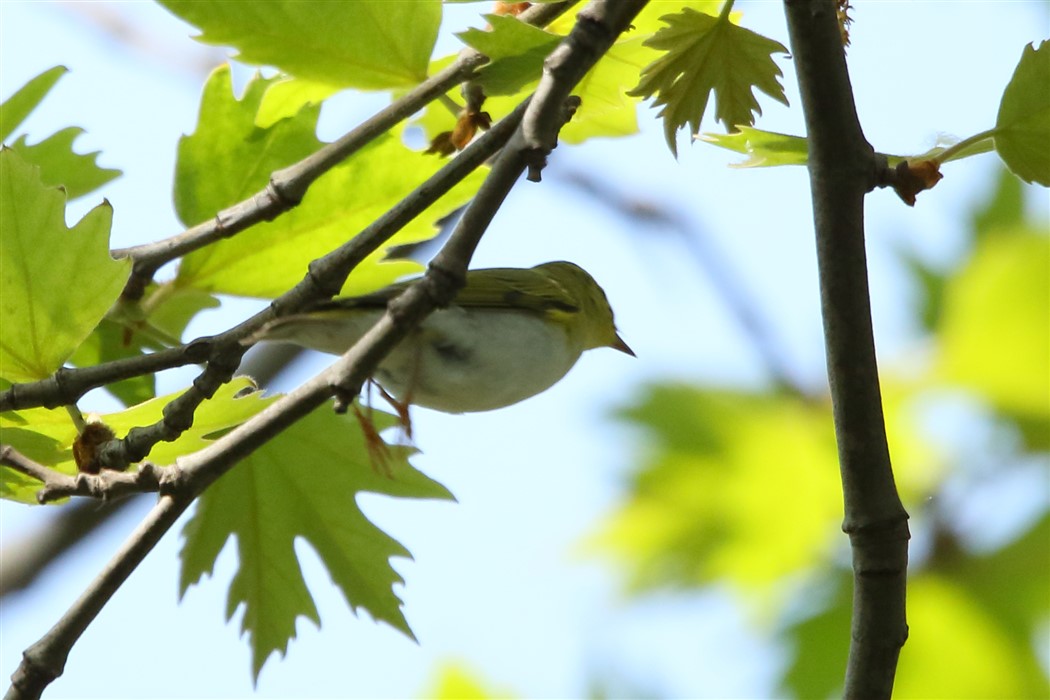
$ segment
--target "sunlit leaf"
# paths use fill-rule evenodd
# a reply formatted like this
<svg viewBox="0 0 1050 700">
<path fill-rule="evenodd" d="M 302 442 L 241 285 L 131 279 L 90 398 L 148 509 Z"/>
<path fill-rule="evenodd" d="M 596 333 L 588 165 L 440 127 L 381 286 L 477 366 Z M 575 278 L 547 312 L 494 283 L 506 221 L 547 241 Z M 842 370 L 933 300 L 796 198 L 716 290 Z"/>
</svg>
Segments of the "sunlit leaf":
<svg viewBox="0 0 1050 700">
<path fill-rule="evenodd" d="M 61 77 L 69 70 L 63 66 L 55 66 L 34 77 L 0 105 L 0 141 L 6 141 L 10 135 L 40 103 Z"/>
<path fill-rule="evenodd" d="M 366 519 L 354 499 L 362 491 L 406 498 L 452 498 L 448 491 L 407 464 L 407 448 L 389 447 L 390 477 L 372 466 L 361 430 L 353 418 L 322 408 L 304 418 L 251 455 L 209 489 L 200 499 L 197 511 L 184 530 L 180 587 L 182 593 L 214 569 L 216 558 L 231 536 L 237 540 L 238 568 L 228 592 L 227 619 L 243 606 L 242 631 L 248 634 L 252 652 L 252 667 L 255 678 L 273 652 L 285 653 L 289 641 L 295 637 L 296 620 L 302 616 L 320 625 L 319 614 L 304 580 L 295 549 L 296 540 L 314 549 L 352 609 L 362 608 L 407 635 L 412 635 L 392 587 L 404 581 L 390 565 L 391 556 L 409 557 L 409 551 Z M 377 428 L 389 427 L 397 420 L 385 414 L 374 413 Z"/>
<path fill-rule="evenodd" d="M 485 16 L 491 26 L 489 30 L 469 29 L 456 35 L 464 42 L 489 58 L 490 62 L 480 69 L 478 79 L 487 96 L 514 94 L 526 85 L 539 79 L 544 59 L 558 45 L 562 37 L 520 21 L 510 16 L 489 14 Z"/>
<path fill-rule="evenodd" d="M 118 297 L 130 272 L 130 260 L 112 260 L 108 246 L 112 210 L 108 203 L 100 204 L 70 229 L 65 225 L 65 198 L 61 190 L 44 186 L 40 179 L 39 169 L 25 162 L 13 151 L 6 149 L 0 155 L 0 272 L 0 327 L 4 328 L 0 342 L 0 376 L 14 382 L 42 379 L 58 369 L 91 332 Z"/>
<path fill-rule="evenodd" d="M 1047 399 L 1047 388 L 1050 384 L 1050 273 L 1050 241 L 1044 232 L 1016 228 L 997 231 L 980 239 L 969 262 L 947 285 L 944 293 L 939 374 L 944 380 L 977 391 L 996 408 L 1019 423 L 1030 446 L 1039 449 L 1050 448 L 1050 403 Z"/>
<path fill-rule="evenodd" d="M 185 256 L 179 270 L 178 284 L 210 292 L 273 299 L 303 279 L 310 262 L 347 242 L 443 165 L 440 160 L 409 150 L 394 132 L 381 137 L 315 181 L 301 205 L 277 218 Z M 264 188 L 273 170 L 283 167 L 321 146 L 314 135 L 317 107 L 307 105 L 296 115 L 262 130 L 255 124 L 259 102 L 271 81 L 256 80 L 249 84 L 241 101 L 233 98 L 227 68 L 215 73 L 204 93 L 198 130 L 180 142 L 176 200 L 180 216 L 188 223 L 202 220 Z M 415 262 L 382 260 L 388 248 L 429 238 L 437 232 L 434 222 L 465 203 L 477 190 L 484 176 L 481 171 L 471 174 L 356 268 L 343 290 L 347 295 L 372 291 L 421 268 Z"/>
<path fill-rule="evenodd" d="M 783 165 L 804 165 L 808 160 L 808 143 L 805 138 L 761 130 L 746 126 L 740 126 L 738 131 L 726 134 L 704 133 L 699 138 L 714 145 L 749 156 L 747 160 L 734 164 L 734 167 L 767 167 Z"/>
<path fill-rule="evenodd" d="M 661 108 L 659 114 L 664 120 L 665 137 L 670 149 L 677 155 L 676 132 L 687 124 L 697 134 L 712 91 L 716 97 L 716 118 L 730 130 L 742 125 L 751 125 L 761 109 L 751 90 L 757 88 L 778 101 L 788 104 L 778 77 L 783 74 L 770 57 L 774 53 L 788 53 L 784 45 L 731 23 L 727 11 L 716 17 L 688 9 L 662 18 L 667 25 L 648 41 L 646 45 L 665 51 L 664 55 L 643 70 L 640 83 L 629 94 L 647 98 L 656 96 L 652 106 Z"/>
<path fill-rule="evenodd" d="M 932 573 L 908 577 L 908 614 L 909 636 L 901 655 L 894 686 L 894 698 L 921 698 L 940 697 L 965 699 L 1045 697 L 1050 688 L 1040 669 L 1031 645 L 1031 638 L 1023 640 L 1011 638 L 996 615 L 966 591 L 958 581 Z"/>
<path fill-rule="evenodd" d="M 622 415 L 648 432 L 649 455 L 636 476 L 629 500 L 604 525 L 594 544 L 625 564 L 635 587 L 695 586 L 724 579 L 750 590 L 763 589 L 784 576 L 813 565 L 824 556 L 836 537 L 842 511 L 834 435 L 827 405 L 807 405 L 791 398 L 703 391 L 684 387 L 652 387 L 643 400 Z"/>
<path fill-rule="evenodd" d="M 183 19 L 203 29 L 199 40 L 210 44 L 232 46 L 238 50 L 237 59 L 251 64 L 273 66 L 290 75 L 339 87 L 379 89 L 413 85 L 426 77 L 426 70 L 441 19 L 440 0 L 414 0 L 410 2 L 389 2 L 385 0 L 355 0 L 351 2 L 303 2 L 295 0 L 271 0 L 247 3 L 240 0 L 160 0 L 160 4 Z"/>
<path fill-rule="evenodd" d="M 294 115 L 265 128 L 258 127 L 255 122 L 261 101 L 269 88 L 283 81 L 279 78 L 263 79 L 257 76 L 249 81 L 240 100 L 234 99 L 230 67 L 224 64 L 213 72 L 204 87 L 196 132 L 180 139 L 175 177 L 175 205 L 177 214 L 184 225 L 191 226 L 213 217 L 221 210 L 242 200 L 265 186 L 272 172 L 300 160 L 322 146 L 316 135 L 316 125 L 319 112 L 319 105 L 301 104 Z M 207 254 L 207 249 L 182 267 L 193 268 L 193 261 Z M 185 276 L 188 270 L 182 269 L 179 276 Z"/>
<path fill-rule="evenodd" d="M 1025 47 L 1020 61 L 1002 96 L 995 129 L 995 148 L 1010 170 L 1027 182 L 1036 182 L 1044 186 L 1050 186 L 1050 42 L 1043 41 L 1037 49 L 1032 43 Z"/>
<path fill-rule="evenodd" d="M 73 142 L 84 130 L 76 127 L 68 127 L 37 143 L 28 146 L 25 136 L 19 137 L 11 146 L 25 161 L 41 167 L 41 180 L 45 186 L 62 186 L 70 200 L 86 195 L 121 175 L 121 170 L 100 167 L 96 161 L 99 151 L 81 155 L 73 151 Z"/>
<path fill-rule="evenodd" d="M 497 698 L 509 700 L 515 696 L 505 691 L 496 691 L 486 686 L 476 673 L 459 663 L 444 663 L 439 666 L 437 677 L 430 688 L 421 696 L 435 700 L 493 700 Z"/>
</svg>

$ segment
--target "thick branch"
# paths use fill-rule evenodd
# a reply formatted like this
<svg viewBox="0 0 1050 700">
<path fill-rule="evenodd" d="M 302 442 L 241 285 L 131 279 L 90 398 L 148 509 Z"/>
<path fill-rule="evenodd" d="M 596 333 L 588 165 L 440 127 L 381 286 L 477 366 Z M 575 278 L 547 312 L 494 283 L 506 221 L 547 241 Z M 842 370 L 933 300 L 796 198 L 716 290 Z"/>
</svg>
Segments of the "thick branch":
<svg viewBox="0 0 1050 700">
<path fill-rule="evenodd" d="M 906 514 L 895 487 L 886 439 L 871 319 L 863 227 L 863 197 L 876 185 L 878 164 L 872 149 L 863 136 L 855 108 L 833 0 L 785 0 L 792 51 L 797 68 L 810 148 L 809 166 L 814 214 L 828 372 L 832 398 L 845 506 L 844 530 L 849 534 L 853 551 L 854 595 L 851 644 L 845 683 L 846 698 L 890 698 L 899 651 L 906 639 L 905 598 L 908 529 Z"/>
</svg>

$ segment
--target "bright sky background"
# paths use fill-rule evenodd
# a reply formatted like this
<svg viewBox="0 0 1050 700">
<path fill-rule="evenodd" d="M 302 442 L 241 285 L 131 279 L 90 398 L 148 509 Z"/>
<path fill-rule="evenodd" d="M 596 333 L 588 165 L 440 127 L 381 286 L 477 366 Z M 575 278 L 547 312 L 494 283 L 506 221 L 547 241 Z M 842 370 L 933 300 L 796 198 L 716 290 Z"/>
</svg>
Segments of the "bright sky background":
<svg viewBox="0 0 1050 700">
<path fill-rule="evenodd" d="M 542 185 L 520 184 L 478 250 L 474 266 L 527 266 L 554 259 L 573 260 L 589 270 L 608 292 L 622 334 L 639 359 L 603 350 L 588 353 L 566 380 L 539 397 L 494 413 L 458 417 L 416 411 L 417 466 L 449 487 L 460 503 L 392 502 L 368 495 L 360 499 L 369 517 L 413 551 L 414 561 L 395 561 L 406 581 L 404 611 L 420 643 L 350 613 L 311 551 L 299 548 L 325 628 L 303 623 L 285 661 L 269 660 L 253 697 L 419 697 L 442 660 L 465 660 L 493 685 L 524 697 L 574 697 L 586 694 L 593 676 L 670 696 L 757 697 L 768 695 L 782 653 L 764 644 L 726 592 L 656 597 L 628 605 L 613 569 L 580 553 L 579 542 L 615 504 L 640 440 L 609 417 L 649 379 L 666 378 L 755 386 L 765 379 L 756 354 L 679 240 L 652 230 L 638 230 L 568 187 L 563 174 L 584 170 L 622 191 L 686 215 L 724 258 L 729 271 L 753 296 L 795 375 L 809 387 L 823 386 L 824 368 L 806 174 L 800 167 L 747 171 L 726 169 L 734 157 L 709 145 L 680 143 L 680 160 L 671 159 L 650 108 L 641 108 L 642 136 L 561 147 L 553 154 Z M 71 68 L 27 124 L 33 142 L 71 124 L 86 128 L 79 151 L 102 150 L 101 164 L 122 169 L 125 176 L 70 208 L 73 221 L 105 195 L 114 205 L 114 248 L 178 233 L 170 196 L 176 139 L 195 128 L 198 95 L 207 71 L 223 54 L 190 42 L 191 29 L 152 3 L 0 2 L 0 99 L 54 64 Z M 869 139 L 880 152 L 915 153 L 930 148 L 941 133 L 964 137 L 993 126 L 1000 97 L 1025 44 L 1050 34 L 1049 4 L 1042 0 L 858 2 L 849 59 L 861 119 Z M 225 595 L 236 557 L 228 547 L 214 577 L 176 603 L 179 526 L 164 539 L 83 636 L 48 697 L 252 697 L 248 646 L 238 638 L 239 617 L 224 625 Z M 946 166 L 946 179 L 909 210 L 889 191 L 868 197 L 870 255 L 876 334 L 882 363 L 904 361 L 917 350 L 907 308 L 910 294 L 892 250 L 914 250 L 934 261 L 950 261 L 959 252 L 963 220 L 981 200 L 998 162 L 991 154 Z M 28 592 L 3 601 L 0 611 L 0 679 L 9 677 L 24 650 L 55 622 L 145 512 L 141 507 L 118 521 Z M 763 97 L 760 128 L 801 134 L 802 118 L 790 61 L 780 56 L 791 110 Z M 788 44 L 779 1 L 738 2 L 745 26 Z M 47 510 L 4 502 L 0 508 L 0 541 L 6 544 L 46 522 Z M 360 108 L 350 97 L 322 116 L 322 139 L 347 131 L 381 102 L 369 95 Z M 187 337 L 223 329 L 255 307 L 240 301 L 192 326 Z M 100 27 L 100 17 L 128 22 L 129 41 L 119 41 Z M 459 6 L 445 30 L 459 30 L 484 5 Z M 178 371 L 162 378 L 162 392 L 184 386 L 190 374 Z M 1046 190 L 1032 191 L 1034 205 L 1047 210 Z"/>
</svg>

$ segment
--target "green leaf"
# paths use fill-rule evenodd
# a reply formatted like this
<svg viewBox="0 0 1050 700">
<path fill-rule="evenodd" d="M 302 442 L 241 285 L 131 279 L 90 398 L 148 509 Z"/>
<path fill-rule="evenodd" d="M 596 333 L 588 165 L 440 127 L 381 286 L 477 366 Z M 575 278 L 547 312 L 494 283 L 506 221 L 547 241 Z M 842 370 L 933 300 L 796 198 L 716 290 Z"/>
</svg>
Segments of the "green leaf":
<svg viewBox="0 0 1050 700">
<path fill-rule="evenodd" d="M 204 87 L 196 132 L 180 139 L 178 146 L 174 195 L 176 212 L 184 225 L 191 226 L 214 217 L 219 211 L 244 199 L 265 187 L 272 172 L 301 160 L 322 146 L 315 134 L 319 105 L 301 104 L 293 117 L 285 118 L 263 129 L 256 125 L 256 117 L 264 96 L 272 86 L 283 81 L 279 78 L 263 79 L 257 75 L 248 82 L 240 101 L 233 94 L 230 66 L 224 65 L 214 70 Z"/>
<path fill-rule="evenodd" d="M 303 2 L 296 0 L 268 0 L 264 2 L 245 3 L 240 0 L 159 0 L 165 8 L 203 30 L 199 40 L 207 44 L 232 46 L 239 51 L 237 59 L 252 64 L 273 66 L 291 75 L 341 88 L 383 89 L 414 85 L 426 77 L 426 69 L 441 20 L 440 0 L 414 0 L 410 2 L 389 2 L 385 0 L 355 0 L 351 2 Z"/>
<path fill-rule="evenodd" d="M 238 377 L 219 388 L 214 396 L 200 405 L 195 413 L 192 427 L 174 441 L 157 443 L 149 454 L 149 460 L 161 465 L 171 465 L 176 458 L 196 451 L 210 444 L 220 435 L 256 414 L 274 400 L 270 397 L 263 398 L 261 392 L 244 393 L 256 387 L 247 377 Z M 71 447 L 78 434 L 66 410 L 39 409 L 20 410 L 16 418 L 9 413 L 0 414 L 0 426 L 3 430 L 5 443 L 11 444 L 28 457 L 67 474 L 77 473 Z M 151 424 L 161 419 L 163 408 L 182 392 L 178 392 L 150 400 L 119 412 L 100 415 L 99 419 L 113 430 L 117 437 L 123 437 L 133 427 Z M 5 484 L 2 496 L 29 503 L 36 503 L 34 495 L 40 484 L 31 480 L 17 487 L 6 485 L 10 475 L 16 473 L 5 467 L 2 472 Z"/>
<path fill-rule="evenodd" d="M 180 592 L 212 572 L 217 557 L 229 538 L 236 537 L 239 563 L 227 597 L 227 620 L 243 605 L 242 632 L 248 632 L 252 653 L 252 672 L 255 678 L 273 651 L 285 653 L 300 615 L 320 625 L 319 615 L 302 575 L 294 546 L 298 539 L 314 549 L 353 610 L 360 607 L 411 637 L 411 632 L 392 587 L 404 581 L 390 565 L 391 556 L 409 557 L 409 551 L 366 519 L 355 502 L 355 495 L 364 491 L 406 498 L 453 498 L 445 488 L 409 466 L 406 448 L 390 447 L 390 476 L 378 473 L 370 462 L 360 427 L 352 418 L 321 407 L 252 454 L 205 492 L 184 531 Z M 373 412 L 378 430 L 395 424 L 394 417 Z"/>
<path fill-rule="evenodd" d="M 805 165 L 808 161 L 808 140 L 803 137 L 762 130 L 742 125 L 737 132 L 725 134 L 703 133 L 696 138 L 719 147 L 749 156 L 747 160 L 732 165 L 731 167 L 766 167 L 786 165 Z M 939 145 L 921 154 L 907 156 L 881 153 L 877 154 L 886 158 L 888 166 L 893 167 L 904 161 L 916 161 L 935 160 L 944 163 L 988 152 L 993 148 L 991 138 L 986 138 L 942 159 L 940 155 L 948 149 L 949 145 Z"/>
<path fill-rule="evenodd" d="M 825 607 L 817 613 L 799 620 L 793 620 L 779 633 L 786 641 L 792 657 L 782 679 L 786 692 L 776 693 L 777 697 L 816 698 L 827 698 L 841 695 L 849 647 L 851 616 L 852 578 L 849 571 L 835 570 L 823 584 L 809 583 L 807 588 L 810 592 L 806 602 L 812 606 L 815 601 L 822 601 Z"/>
<path fill-rule="evenodd" d="M 515 696 L 504 690 L 496 690 L 487 687 L 477 673 L 460 663 L 446 662 L 440 664 L 437 670 L 437 675 L 430 688 L 421 696 L 435 700 L 509 700 Z"/>
<path fill-rule="evenodd" d="M 68 127 L 33 145 L 28 145 L 24 135 L 18 138 L 12 147 L 25 161 L 41 167 L 41 181 L 47 186 L 60 186 L 64 188 L 69 199 L 75 199 L 91 192 L 118 177 L 122 171 L 98 166 L 96 160 L 99 152 L 80 154 L 73 152 L 73 141 L 84 131 L 77 127 Z"/>
<path fill-rule="evenodd" d="M 825 565 L 830 548 L 841 541 L 842 496 L 830 402 L 785 395 L 707 390 L 679 385 L 649 386 L 644 397 L 619 415 L 644 431 L 646 452 L 630 486 L 628 500 L 608 518 L 591 542 L 596 550 L 623 564 L 633 590 L 673 587 L 695 587 L 725 581 L 762 602 L 787 589 L 770 585 Z M 897 482 L 906 504 L 924 500 L 943 473 L 939 456 L 915 431 L 916 418 L 907 412 L 906 395 L 899 384 L 884 379 L 887 431 Z"/>
<path fill-rule="evenodd" d="M 1003 169 L 996 180 L 995 189 L 987 203 L 973 212 L 971 228 L 974 239 L 979 239 L 992 232 L 1025 225 L 1025 192 L 1020 180 Z"/>
<path fill-rule="evenodd" d="M 974 556 L 955 549 L 945 560 L 935 559 L 933 568 L 910 573 L 908 601 L 909 638 L 902 652 L 894 686 L 895 698 L 1012 698 L 1045 697 L 1049 687 L 1032 645 L 1047 612 L 1046 564 L 1049 560 L 1046 519 L 1021 540 L 989 556 Z M 807 605 L 826 597 L 826 605 L 819 613 L 790 623 L 781 633 L 794 655 L 783 680 L 787 691 L 777 695 L 806 698 L 825 698 L 841 694 L 849 642 L 852 586 L 850 572 L 839 570 L 828 582 L 831 592 L 811 584 L 807 586 Z M 1011 609 L 1016 618 L 1004 617 L 1004 605 Z"/>
<path fill-rule="evenodd" d="M 1027 639 L 1013 639 L 999 618 L 957 580 L 930 572 L 908 577 L 908 641 L 901 656 L 894 685 L 894 695 L 903 698 L 1023 698 L 1046 697 L 1050 690 L 1032 648 L 1037 628 L 1034 624 Z M 999 577 L 1000 595 L 1003 587 L 1013 587 Z M 1027 569 L 1021 576 L 1034 576 Z M 1045 575 L 1040 581 L 1045 587 Z"/>
<path fill-rule="evenodd" d="M 1028 445 L 1034 449 L 1050 449 L 1050 404 L 1047 400 L 1047 388 L 1050 384 L 1050 262 L 1050 242 L 1044 232 L 1022 228 L 1002 230 L 981 239 L 966 266 L 949 282 L 944 292 L 942 324 L 940 330 L 941 351 L 938 373 L 942 380 L 971 389 L 984 397 L 998 410 L 1017 422 L 1023 431 Z"/>
<path fill-rule="evenodd" d="M 725 10 L 718 18 L 687 8 L 679 13 L 662 17 L 667 26 L 655 34 L 646 45 L 662 50 L 666 53 L 643 70 L 640 84 L 627 94 L 648 98 L 655 96 L 653 107 L 663 107 L 658 114 L 664 118 L 665 138 L 673 154 L 677 155 L 676 131 L 688 123 L 693 133 L 698 132 L 711 92 L 715 93 L 717 105 L 716 118 L 730 130 L 754 123 L 753 115 L 762 113 L 751 90 L 756 87 L 778 101 L 788 104 L 778 77 L 783 74 L 770 57 L 774 53 L 789 53 L 782 44 L 733 24 Z"/>
<path fill-rule="evenodd" d="M 294 78 L 285 78 L 271 82 L 262 97 L 255 119 L 255 124 L 261 128 L 267 128 L 286 118 L 293 118 L 307 105 L 319 105 L 337 90 L 326 83 Z"/>
<path fill-rule="evenodd" d="M 1002 96 L 995 131 L 995 148 L 1010 170 L 1027 182 L 1036 182 L 1044 186 L 1050 186 L 1050 42 L 1043 41 L 1037 49 L 1032 43 L 1025 47 L 1020 61 Z"/>
<path fill-rule="evenodd" d="M 704 133 L 698 137 L 702 140 L 725 149 L 750 156 L 747 160 L 733 165 L 735 167 L 767 167 L 785 165 L 805 165 L 808 160 L 808 142 L 806 138 L 761 130 L 748 126 L 740 126 L 738 131 L 726 134 Z"/>
<path fill-rule="evenodd" d="M 553 34 L 509 16 L 489 14 L 485 16 L 492 28 L 487 31 L 472 28 L 456 34 L 464 43 L 488 57 L 491 62 L 482 67 L 477 78 L 487 96 L 508 95 L 516 93 L 525 86 L 539 80 L 544 59 L 559 44 L 563 37 Z"/>
<path fill-rule="evenodd" d="M 593 544 L 627 566 L 634 588 L 695 586 L 725 579 L 752 593 L 767 590 L 770 583 L 821 561 L 837 533 L 837 523 L 841 518 L 841 498 L 830 408 L 784 397 L 711 392 L 676 386 L 655 386 L 639 404 L 623 412 L 623 417 L 648 432 L 649 455 L 636 475 L 629 499 L 604 525 Z"/>
<path fill-rule="evenodd" d="M 302 279 L 310 262 L 346 242 L 407 195 L 412 189 L 444 165 L 440 160 L 407 149 L 394 129 L 315 181 L 301 205 L 271 222 L 264 223 L 185 257 L 180 266 L 177 284 L 210 292 L 269 298 L 280 295 Z M 271 81 L 253 80 L 241 101 L 232 98 L 228 70 L 219 70 L 206 87 L 198 130 L 180 142 L 176 181 L 178 214 L 187 223 L 196 223 L 264 188 L 273 170 L 288 165 L 320 147 L 314 133 L 318 108 L 307 105 L 295 116 L 261 130 L 254 122 L 259 102 Z M 381 288 L 396 279 L 421 269 L 415 262 L 382 260 L 389 248 L 430 238 L 437 232 L 433 223 L 469 200 L 483 181 L 482 171 L 471 174 L 356 268 L 343 290 L 347 294 L 359 294 Z"/>
<path fill-rule="evenodd" d="M 112 260 L 107 248 L 112 212 L 108 203 L 103 203 L 91 211 L 72 228 L 65 225 L 65 198 L 60 189 L 44 187 L 38 168 L 26 163 L 13 151 L 6 149 L 0 152 L 0 279 L 0 327 L 4 328 L 0 342 L 0 375 L 12 382 L 30 381 L 45 378 L 61 366 L 97 325 L 118 297 L 130 273 L 130 260 Z"/>
<path fill-rule="evenodd" d="M 0 105 L 0 141 L 5 141 L 8 137 L 26 118 L 39 104 L 62 76 L 69 71 L 65 66 L 56 66 L 45 71 L 32 79 Z"/>
</svg>

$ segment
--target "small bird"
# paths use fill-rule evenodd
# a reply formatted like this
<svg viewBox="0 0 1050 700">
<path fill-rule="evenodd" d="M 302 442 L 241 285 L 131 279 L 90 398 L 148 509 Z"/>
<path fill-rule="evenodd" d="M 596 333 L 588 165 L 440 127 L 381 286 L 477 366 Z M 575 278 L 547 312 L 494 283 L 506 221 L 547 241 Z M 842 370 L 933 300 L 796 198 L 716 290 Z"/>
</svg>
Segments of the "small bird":
<svg viewBox="0 0 1050 700">
<path fill-rule="evenodd" d="M 567 374 L 585 350 L 607 346 L 633 356 L 633 352 L 617 334 L 611 309 L 603 290 L 588 273 L 575 264 L 561 261 L 542 264 L 532 268 L 496 268 L 467 271 L 466 283 L 448 307 L 434 311 L 382 361 L 372 378 L 403 407 L 412 404 L 450 413 L 486 411 L 508 406 L 545 391 Z M 300 314 L 279 319 L 264 328 L 257 339 L 290 343 L 333 354 L 343 354 L 377 321 L 389 301 L 405 290 L 411 280 L 362 296 L 332 299 Z"/>
</svg>

